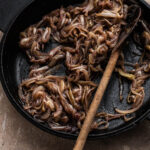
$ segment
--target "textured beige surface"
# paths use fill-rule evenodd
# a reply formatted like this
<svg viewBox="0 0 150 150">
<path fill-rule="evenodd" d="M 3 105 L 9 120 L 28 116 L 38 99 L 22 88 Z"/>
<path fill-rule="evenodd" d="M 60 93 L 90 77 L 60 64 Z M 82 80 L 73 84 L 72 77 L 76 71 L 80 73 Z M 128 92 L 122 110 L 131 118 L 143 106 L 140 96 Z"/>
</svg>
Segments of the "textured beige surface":
<svg viewBox="0 0 150 150">
<path fill-rule="evenodd" d="M 150 6 L 150 0 L 145 0 L 146 1 Z"/>
<path fill-rule="evenodd" d="M 73 146 L 74 142 L 73 140 L 70 140 L 57 137 L 44 132 L 34 126 L 22 117 L 13 107 L 10 103 L 5 95 L 1 86 L 0 84 L 0 150 L 71 150 Z M 106 139 L 93 141 L 89 141 L 86 143 L 85 150 L 150 150 L 150 123 L 149 121 L 145 121 L 133 129 L 124 133 L 120 135 L 111 137 Z"/>
<path fill-rule="evenodd" d="M 3 33 L 0 29 L 0 41 L 1 41 L 3 34 Z"/>
</svg>

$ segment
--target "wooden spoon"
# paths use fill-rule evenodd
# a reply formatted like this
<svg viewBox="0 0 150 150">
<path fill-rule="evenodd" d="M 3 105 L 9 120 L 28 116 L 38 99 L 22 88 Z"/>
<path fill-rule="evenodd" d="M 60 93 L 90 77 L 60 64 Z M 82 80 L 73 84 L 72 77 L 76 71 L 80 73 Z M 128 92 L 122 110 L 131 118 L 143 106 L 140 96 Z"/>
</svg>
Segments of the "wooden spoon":
<svg viewBox="0 0 150 150">
<path fill-rule="evenodd" d="M 122 44 L 130 34 L 133 30 L 138 22 L 139 19 L 141 15 L 141 10 L 138 6 L 137 8 L 137 11 L 132 19 L 133 19 L 132 21 L 130 20 L 131 23 L 128 25 L 126 27 L 121 34 L 119 38 L 119 40 L 117 44 L 113 50 L 108 63 L 106 67 L 105 71 L 101 80 L 98 88 L 95 95 L 93 100 L 91 104 L 84 122 L 78 137 L 75 145 L 73 149 L 74 150 L 82 150 L 86 141 L 86 140 L 91 128 L 91 125 L 96 114 L 97 110 L 99 106 L 105 91 L 111 77 L 112 73 L 114 69 L 120 53 L 120 51 L 119 49 Z"/>
</svg>

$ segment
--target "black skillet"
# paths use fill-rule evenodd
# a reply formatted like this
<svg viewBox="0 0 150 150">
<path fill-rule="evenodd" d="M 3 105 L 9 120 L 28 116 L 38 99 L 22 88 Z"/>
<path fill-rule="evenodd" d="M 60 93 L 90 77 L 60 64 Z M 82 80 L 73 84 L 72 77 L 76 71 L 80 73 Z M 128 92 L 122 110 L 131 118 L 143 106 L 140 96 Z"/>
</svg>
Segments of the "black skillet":
<svg viewBox="0 0 150 150">
<path fill-rule="evenodd" d="M 49 128 L 47 124 L 42 124 L 33 119 L 22 107 L 21 103 L 18 96 L 18 86 L 23 78 L 27 78 L 30 63 L 25 55 L 20 49 L 18 45 L 19 39 L 19 33 L 31 24 L 35 23 L 40 20 L 42 16 L 54 9 L 58 8 L 62 5 L 66 6 L 71 4 L 75 4 L 82 1 L 80 0 L 54 0 L 53 2 L 49 0 L 35 0 L 37 1 L 26 0 L 25 6 L 21 5 L 21 0 L 19 0 L 20 4 L 16 3 L 16 5 L 20 6 L 21 8 L 17 10 L 17 15 L 13 14 L 13 16 L 17 16 L 12 18 L 7 14 L 8 17 L 10 17 L 8 22 L 4 19 L 2 20 L 6 23 L 0 23 L 0 28 L 4 33 L 0 46 L 0 72 L 1 82 L 5 92 L 8 98 L 15 108 L 19 112 L 28 120 L 36 126 L 45 131 L 59 136 L 70 138 L 76 138 L 77 136 L 76 134 L 64 133 L 65 132 L 54 131 Z M 134 127 L 138 123 L 143 120 L 149 115 L 150 111 L 150 78 L 145 84 L 145 95 L 144 103 L 140 110 L 136 112 L 136 117 L 130 121 L 126 123 L 121 119 L 115 120 L 111 122 L 109 127 L 107 130 L 92 132 L 89 134 L 89 138 L 93 139 L 96 138 L 100 138 L 115 135 Z M 123 80 L 124 86 L 124 93 L 123 91 L 124 101 L 120 104 L 119 95 L 119 84 L 118 77 L 115 72 L 112 77 L 106 92 L 104 96 L 99 111 L 105 111 L 110 113 L 114 113 L 114 107 L 122 109 L 126 109 L 129 107 L 126 103 L 125 99 L 128 95 L 130 84 L 127 80 Z M 128 44 L 124 48 L 125 60 L 129 62 L 133 63 L 137 61 L 138 57 L 135 53 L 141 53 L 137 45 L 133 42 L 132 38 L 128 38 Z M 149 6 L 145 7 L 144 5 L 142 6 L 144 9 L 146 14 L 150 13 Z M 49 49 L 57 45 L 53 43 L 49 43 Z M 6 11 L 4 6 L 1 10 L 5 11 L 9 12 L 8 7 Z M 0 7 L 2 3 L 6 3 L 4 1 L 0 0 Z M 1 11 L 0 12 L 0 17 L 6 17 L 1 15 Z M 150 21 L 147 16 L 146 20 Z M 14 4 L 13 1 L 9 0 Z"/>
</svg>

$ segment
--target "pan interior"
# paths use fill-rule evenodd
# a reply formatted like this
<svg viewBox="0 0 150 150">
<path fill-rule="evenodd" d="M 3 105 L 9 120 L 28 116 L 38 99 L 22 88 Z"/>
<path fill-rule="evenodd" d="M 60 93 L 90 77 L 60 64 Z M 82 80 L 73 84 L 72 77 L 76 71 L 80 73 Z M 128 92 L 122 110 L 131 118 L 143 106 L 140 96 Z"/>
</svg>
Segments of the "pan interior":
<svg viewBox="0 0 150 150">
<path fill-rule="evenodd" d="M 76 4 L 82 1 L 76 0 L 56 0 L 51 3 L 47 0 L 43 2 L 38 0 L 32 4 L 26 9 L 21 14 L 17 19 L 11 28 L 7 36 L 2 56 L 3 73 L 5 78 L 5 81 L 8 86 L 7 87 L 12 96 L 15 101 L 15 103 L 19 104 L 20 108 L 22 107 L 18 95 L 18 86 L 23 79 L 27 78 L 29 70 L 30 63 L 24 52 L 19 48 L 19 33 L 27 27 L 32 24 L 37 22 L 37 21 L 41 20 L 42 16 L 55 9 L 60 7 L 61 5 L 65 4 L 64 7 L 71 4 Z M 130 84 L 129 80 L 123 79 L 123 83 L 124 89 L 123 94 L 124 100 L 120 103 L 119 94 L 119 81 L 117 73 L 113 73 L 112 77 L 106 91 L 101 104 L 98 111 L 103 111 L 109 113 L 114 113 L 114 108 L 127 109 L 131 107 L 131 106 L 127 104 L 126 99 L 127 98 L 131 82 Z M 149 93 L 150 85 L 150 79 L 148 79 L 144 85 L 145 89 L 145 97 L 143 105 L 140 110 L 136 112 L 134 119 L 129 122 L 125 123 L 124 120 L 120 119 L 114 120 L 110 122 L 110 126 L 107 130 L 92 132 L 89 134 L 92 136 L 96 136 L 111 132 L 116 131 L 122 127 L 125 127 L 132 123 L 145 113 L 149 108 L 150 91 Z M 135 44 L 131 36 L 127 41 L 128 44 L 124 44 L 123 50 L 125 57 L 125 61 L 132 63 L 136 63 L 139 58 L 143 50 Z M 47 46 L 47 50 L 50 50 L 59 44 L 50 42 Z M 64 67 L 58 72 L 59 75 L 65 73 Z M 41 124 L 46 128 L 48 128 L 48 124 Z M 101 77 L 100 74 L 97 80 L 98 83 Z"/>
</svg>

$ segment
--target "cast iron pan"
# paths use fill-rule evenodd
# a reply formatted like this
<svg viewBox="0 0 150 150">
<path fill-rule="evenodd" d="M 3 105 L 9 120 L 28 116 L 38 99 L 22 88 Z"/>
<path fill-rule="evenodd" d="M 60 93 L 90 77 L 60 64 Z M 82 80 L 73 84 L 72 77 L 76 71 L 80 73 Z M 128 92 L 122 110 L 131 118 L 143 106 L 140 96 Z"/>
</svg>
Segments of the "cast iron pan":
<svg viewBox="0 0 150 150">
<path fill-rule="evenodd" d="M 27 78 L 28 73 L 30 64 L 26 56 L 23 51 L 21 51 L 18 45 L 19 39 L 19 33 L 31 24 L 35 23 L 40 20 L 42 16 L 55 9 L 60 7 L 62 5 L 66 6 L 71 4 L 75 4 L 81 2 L 81 0 L 55 0 L 52 2 L 49 0 L 38 0 L 34 1 L 26 0 L 26 4 L 17 11 L 17 16 L 9 19 L 11 21 L 4 24 L 0 24 L 1 29 L 4 33 L 3 39 L 2 39 L 0 47 L 0 70 L 1 82 L 5 92 L 9 99 L 16 109 L 18 111 L 28 120 L 36 126 L 45 131 L 59 136 L 70 138 L 76 138 L 77 136 L 76 134 L 64 133 L 65 132 L 54 131 L 49 128 L 47 124 L 43 124 L 39 123 L 30 116 L 27 112 L 23 110 L 21 103 L 18 96 L 18 84 L 20 84 L 21 80 Z M 92 132 L 89 134 L 89 138 L 100 138 L 114 135 L 122 132 L 128 130 L 147 117 L 150 112 L 150 78 L 145 84 L 145 95 L 144 103 L 140 110 L 136 112 L 135 118 L 129 122 L 125 123 L 122 119 L 111 121 L 109 128 L 107 130 Z M 116 73 L 114 73 L 111 79 L 108 87 L 103 98 L 103 100 L 100 106 L 100 111 L 104 111 L 110 113 L 114 113 L 114 107 L 121 109 L 128 109 L 129 107 L 125 100 L 129 92 L 130 82 L 124 79 L 123 81 L 124 85 L 124 93 L 123 91 L 124 101 L 120 104 L 119 95 L 119 84 L 118 77 Z M 136 62 L 139 56 L 134 53 L 141 53 L 141 49 L 134 43 L 131 37 L 128 40 L 128 44 L 124 48 L 125 60 L 132 63 Z M 48 49 L 55 47 L 58 43 L 49 43 Z M 145 9 L 145 14 L 150 12 L 146 6 Z M 4 6 L 2 10 L 5 10 Z M 148 18 L 144 18 L 149 21 Z M 96 80 L 99 81 L 100 79 Z"/>
</svg>

